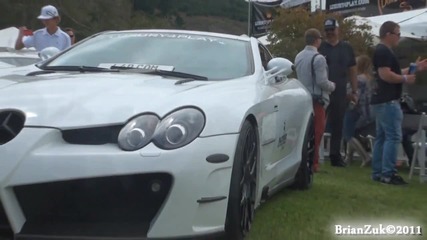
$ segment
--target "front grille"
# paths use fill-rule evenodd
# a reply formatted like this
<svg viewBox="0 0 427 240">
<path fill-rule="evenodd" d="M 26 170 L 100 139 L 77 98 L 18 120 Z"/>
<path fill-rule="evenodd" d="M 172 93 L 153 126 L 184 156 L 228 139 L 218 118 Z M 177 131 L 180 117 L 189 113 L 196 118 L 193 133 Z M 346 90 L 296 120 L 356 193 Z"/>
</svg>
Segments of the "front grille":
<svg viewBox="0 0 427 240">
<path fill-rule="evenodd" d="M 155 173 L 97 178 L 49 183 L 13 187 L 17 198 L 27 219 L 20 233 L 26 235 L 65 236 L 86 237 L 146 237 L 151 222 L 160 209 L 172 186 L 172 176 L 165 173 Z"/>
<path fill-rule="evenodd" d="M 0 145 L 2 145 L 10 141 L 16 137 L 20 132 L 23 129 L 25 121 L 25 117 L 24 113 L 21 112 L 16 110 L 2 110 L 4 111 L 0 111 Z"/>
<path fill-rule="evenodd" d="M 62 135 L 64 140 L 68 143 L 72 144 L 93 145 L 100 145 L 110 143 L 117 143 L 118 136 L 121 129 L 122 129 L 123 125 L 116 125 L 112 126 L 96 127 L 90 128 L 86 128 L 66 130 L 62 130 Z"/>
</svg>

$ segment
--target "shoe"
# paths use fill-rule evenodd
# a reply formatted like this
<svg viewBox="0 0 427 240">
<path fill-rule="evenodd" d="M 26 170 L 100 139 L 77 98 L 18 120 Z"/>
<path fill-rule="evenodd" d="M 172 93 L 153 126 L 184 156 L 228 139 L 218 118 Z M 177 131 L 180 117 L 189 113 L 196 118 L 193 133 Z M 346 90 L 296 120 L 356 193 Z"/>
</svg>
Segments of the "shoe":
<svg viewBox="0 0 427 240">
<path fill-rule="evenodd" d="M 372 160 L 371 157 L 367 157 L 369 158 L 363 160 L 361 164 L 361 167 L 364 167 L 370 164 Z"/>
<path fill-rule="evenodd" d="M 381 182 L 381 177 L 379 176 L 372 176 L 371 178 L 372 180 L 377 182 Z"/>
<path fill-rule="evenodd" d="M 393 185 L 404 185 L 408 184 L 402 177 L 396 174 L 390 177 L 382 177 L 381 180 L 382 183 Z"/>
<path fill-rule="evenodd" d="M 318 173 L 319 171 L 319 164 L 313 164 L 313 171 L 314 173 Z"/>
<path fill-rule="evenodd" d="M 345 163 L 340 155 L 334 155 L 330 156 L 330 158 L 331 166 L 338 167 L 346 167 L 346 163 Z"/>
</svg>

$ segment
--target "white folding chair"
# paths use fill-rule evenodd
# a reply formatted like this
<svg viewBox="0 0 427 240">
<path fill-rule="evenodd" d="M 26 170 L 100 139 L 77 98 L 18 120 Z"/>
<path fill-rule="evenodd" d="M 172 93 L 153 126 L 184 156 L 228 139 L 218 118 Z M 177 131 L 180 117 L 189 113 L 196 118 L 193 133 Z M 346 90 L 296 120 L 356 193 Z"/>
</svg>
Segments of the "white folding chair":
<svg viewBox="0 0 427 240">
<path fill-rule="evenodd" d="M 324 163 L 325 157 L 329 157 L 330 141 L 330 133 L 325 132 L 323 136 L 322 135 L 322 140 L 320 145 L 319 154 L 319 163 Z"/>
<path fill-rule="evenodd" d="M 397 157 L 397 161 L 404 162 L 405 165 L 408 166 L 409 166 L 409 159 L 405 152 L 403 147 L 402 144 L 399 144 L 398 148 Z"/>
<path fill-rule="evenodd" d="M 415 126 L 417 131 L 414 136 L 414 152 L 411 166 L 409 175 L 409 179 L 411 179 L 415 170 L 419 171 L 420 182 L 422 183 L 427 181 L 426 170 L 426 152 L 427 144 L 426 140 L 427 122 L 427 116 L 424 112 L 420 115 L 404 115 L 403 127 L 405 127 L 414 129 Z"/>
</svg>

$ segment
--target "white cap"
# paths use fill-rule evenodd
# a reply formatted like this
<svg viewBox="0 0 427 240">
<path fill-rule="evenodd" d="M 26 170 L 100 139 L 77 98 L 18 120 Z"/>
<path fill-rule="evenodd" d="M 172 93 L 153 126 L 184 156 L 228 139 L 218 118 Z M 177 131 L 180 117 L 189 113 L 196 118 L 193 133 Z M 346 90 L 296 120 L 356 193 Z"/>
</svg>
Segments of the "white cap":
<svg viewBox="0 0 427 240">
<path fill-rule="evenodd" d="M 51 5 L 47 5 L 47 6 L 42 7 L 40 15 L 39 14 L 38 19 L 42 20 L 46 20 L 51 19 L 55 17 L 58 17 L 59 15 L 58 11 L 55 7 Z"/>
</svg>

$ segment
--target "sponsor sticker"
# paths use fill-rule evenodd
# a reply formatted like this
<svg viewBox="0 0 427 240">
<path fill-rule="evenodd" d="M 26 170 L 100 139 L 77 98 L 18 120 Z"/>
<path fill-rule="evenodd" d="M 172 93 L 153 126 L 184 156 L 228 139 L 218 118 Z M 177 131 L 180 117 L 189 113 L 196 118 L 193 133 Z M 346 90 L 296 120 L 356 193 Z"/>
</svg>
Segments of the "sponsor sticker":
<svg viewBox="0 0 427 240">
<path fill-rule="evenodd" d="M 154 70 L 172 71 L 176 68 L 172 66 L 161 65 L 147 64 L 126 63 L 100 63 L 98 66 L 98 67 L 103 68 L 108 68 L 108 69 L 113 67 L 122 68 L 137 69 L 141 69 L 151 71 L 149 70 L 156 71 Z"/>
</svg>

